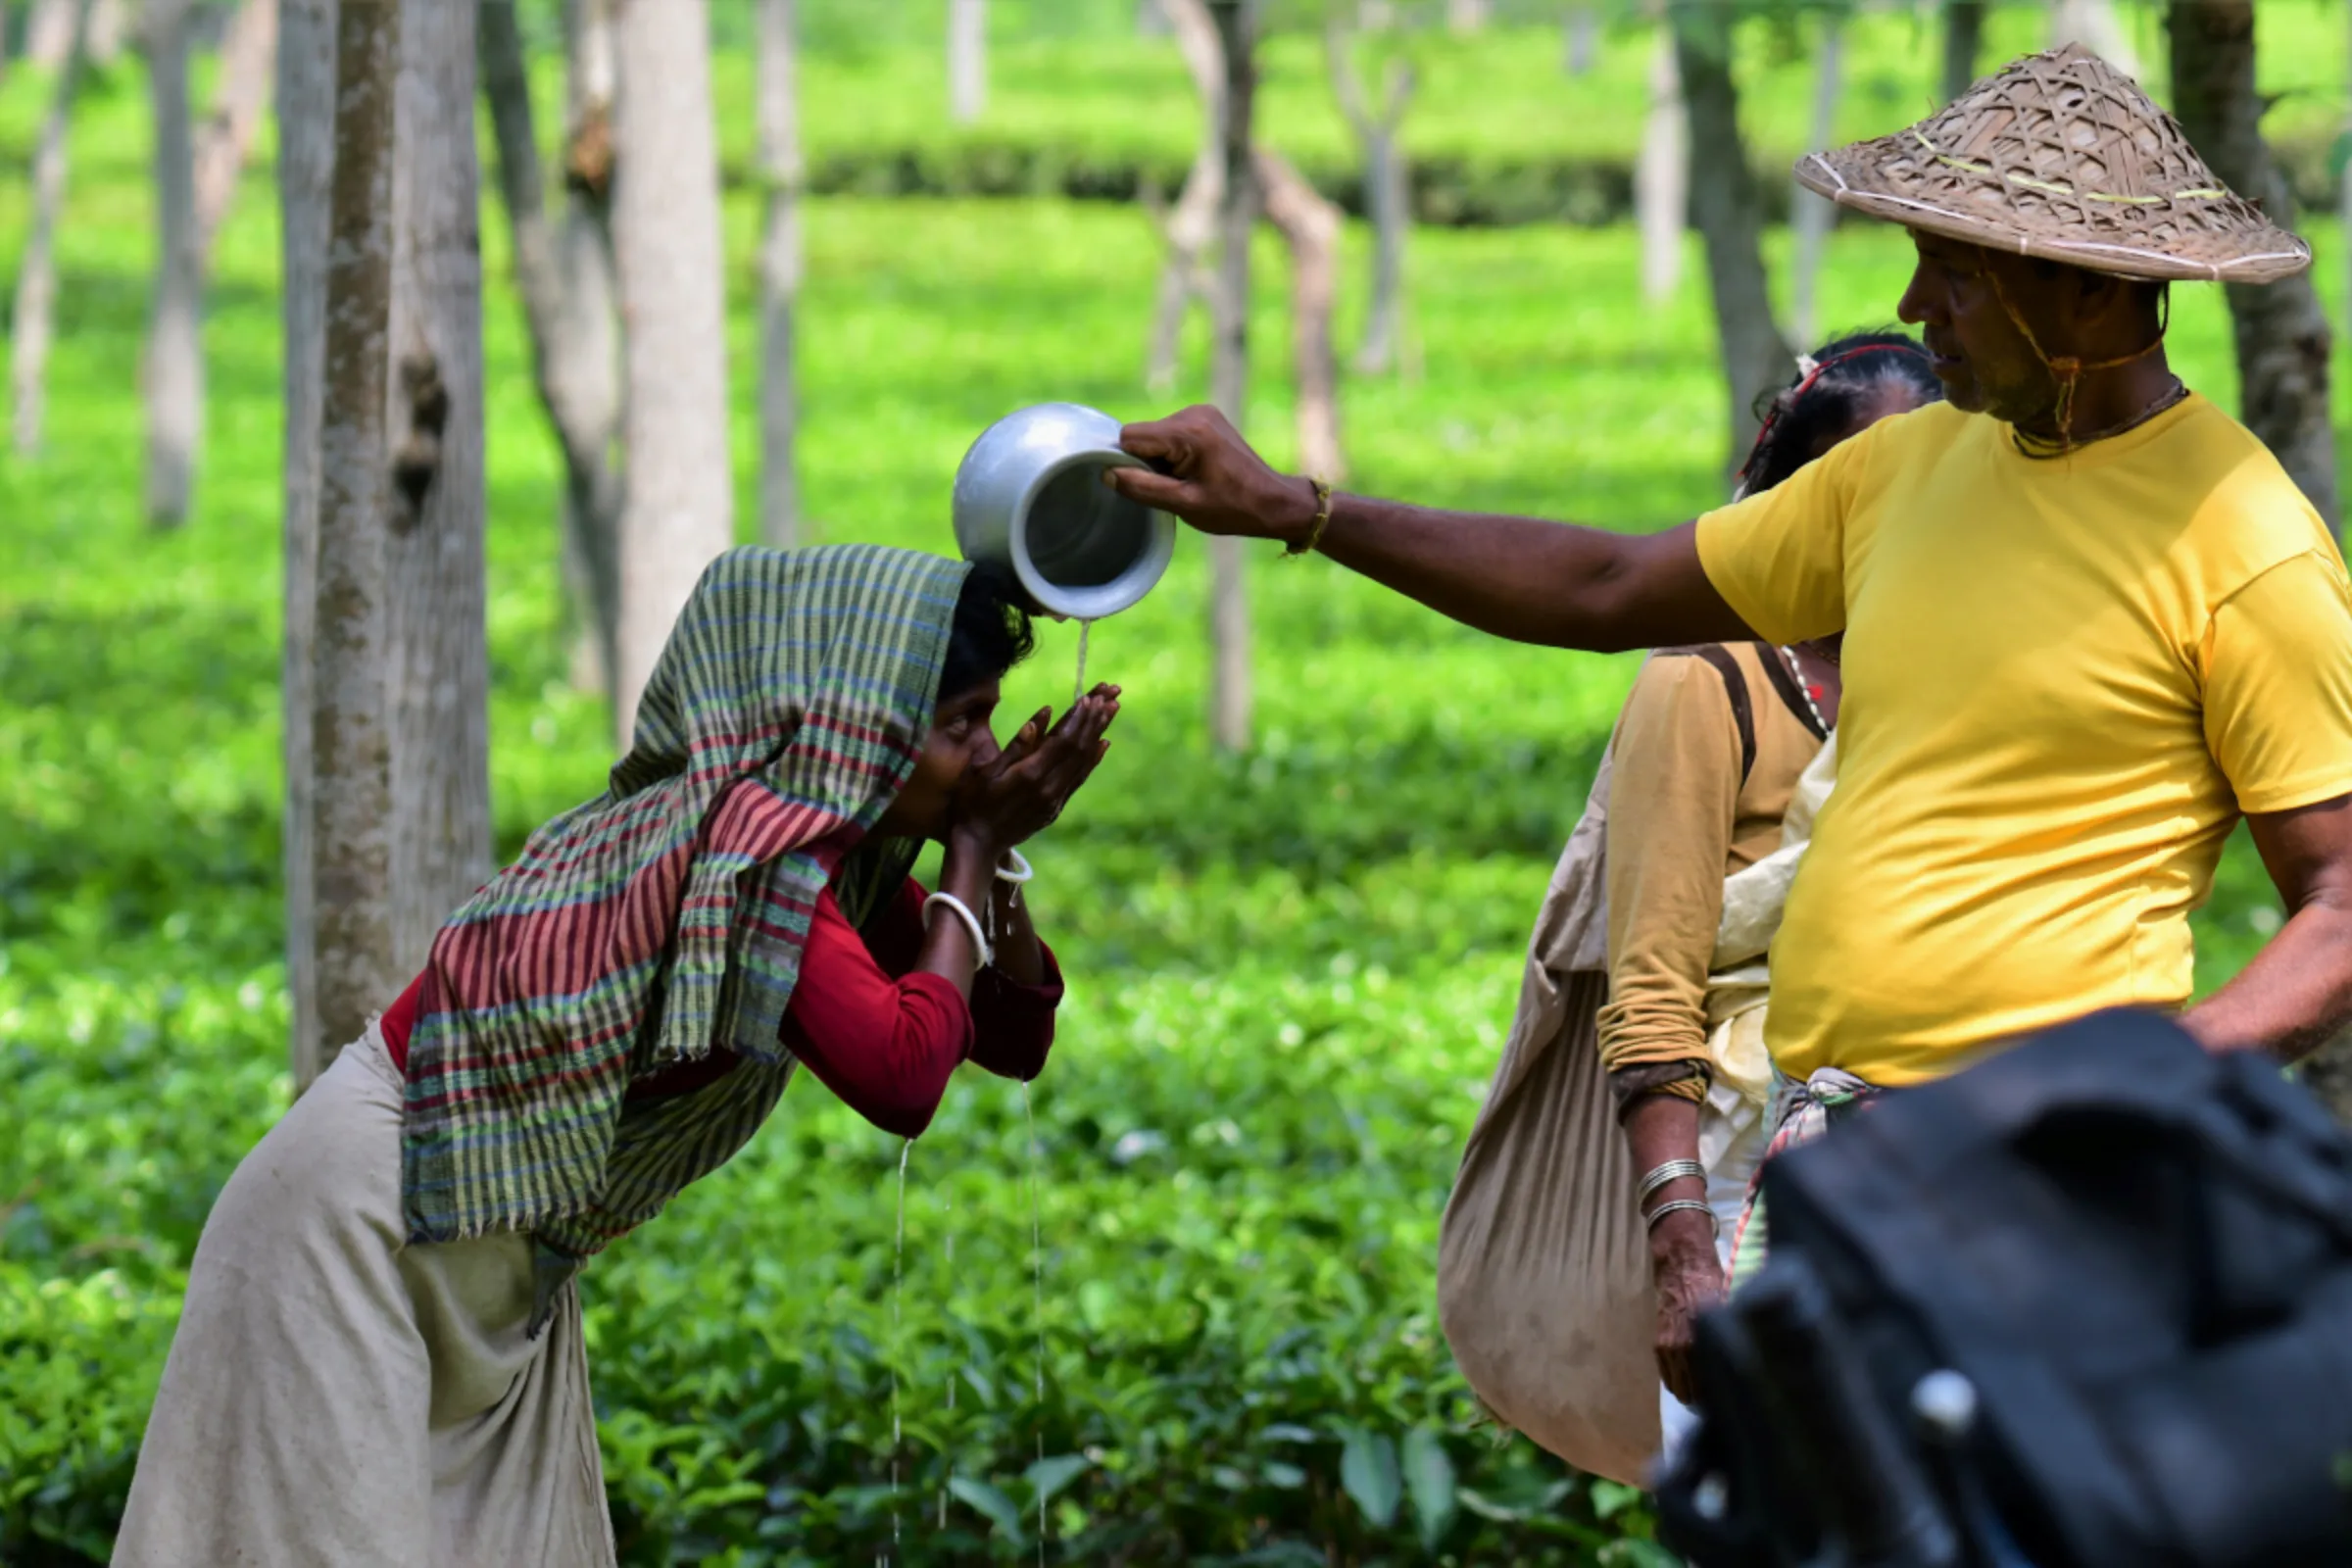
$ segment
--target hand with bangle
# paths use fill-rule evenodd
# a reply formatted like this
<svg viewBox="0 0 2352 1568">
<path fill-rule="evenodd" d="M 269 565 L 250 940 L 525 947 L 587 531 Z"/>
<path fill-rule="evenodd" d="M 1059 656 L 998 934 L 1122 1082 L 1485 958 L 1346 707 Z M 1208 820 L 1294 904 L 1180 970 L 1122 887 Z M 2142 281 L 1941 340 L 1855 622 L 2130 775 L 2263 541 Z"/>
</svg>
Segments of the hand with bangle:
<svg viewBox="0 0 2352 1568">
<path fill-rule="evenodd" d="M 1653 1092 L 1640 1097 L 1627 1105 L 1622 1121 L 1639 1169 L 1635 1201 L 1645 1228 L 1659 1311 L 1655 1348 L 1660 1377 L 1670 1391 L 1688 1403 L 1696 1390 L 1690 1357 L 1692 1328 L 1697 1314 L 1721 1298 L 1726 1286 L 1718 1243 L 1718 1221 L 1707 1200 L 1707 1172 L 1698 1155 L 1698 1105 L 1694 1101 Z"/>
</svg>

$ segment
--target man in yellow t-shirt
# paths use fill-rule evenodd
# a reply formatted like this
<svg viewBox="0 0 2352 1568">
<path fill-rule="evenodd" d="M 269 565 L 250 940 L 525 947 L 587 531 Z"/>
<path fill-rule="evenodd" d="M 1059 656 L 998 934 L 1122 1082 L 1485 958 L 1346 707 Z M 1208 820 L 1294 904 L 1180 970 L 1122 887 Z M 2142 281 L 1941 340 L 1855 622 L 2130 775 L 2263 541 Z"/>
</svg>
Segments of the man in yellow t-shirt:
<svg viewBox="0 0 2352 1568">
<path fill-rule="evenodd" d="M 1123 444 L 1159 469 L 1114 470 L 1113 487 L 1212 533 L 1272 538 L 1325 554 L 1459 620 L 1518 640 L 1598 651 L 1759 636 L 1781 642 L 1845 631 L 1839 787 L 1820 820 L 1776 950 L 1769 1042 L 1783 1073 L 1865 1088 L 1911 1084 L 1955 1068 L 1974 1048 L 2113 1004 L 2181 1004 L 2192 993 L 2188 913 L 2207 896 L 2223 838 L 2243 814 L 2290 916 L 2246 971 L 2184 1017 L 2208 1045 L 2300 1055 L 2352 1018 L 2352 589 L 2328 529 L 2259 441 L 2173 376 L 2161 347 L 2166 285 L 2177 278 L 2269 281 L 2308 266 L 2309 249 L 2219 185 L 2170 120 L 2095 56 L 2074 45 L 2018 63 L 1905 133 L 1805 159 L 1798 177 L 1843 204 L 1910 226 L 1919 262 L 1898 313 L 1920 326 L 1950 402 L 1883 421 L 1779 488 L 1646 537 L 1345 497 L 1269 469 L 1212 409 L 1128 428 Z M 1651 1195 L 1653 1220 L 1696 1227 L 1682 1189 L 1666 1180 Z"/>
</svg>

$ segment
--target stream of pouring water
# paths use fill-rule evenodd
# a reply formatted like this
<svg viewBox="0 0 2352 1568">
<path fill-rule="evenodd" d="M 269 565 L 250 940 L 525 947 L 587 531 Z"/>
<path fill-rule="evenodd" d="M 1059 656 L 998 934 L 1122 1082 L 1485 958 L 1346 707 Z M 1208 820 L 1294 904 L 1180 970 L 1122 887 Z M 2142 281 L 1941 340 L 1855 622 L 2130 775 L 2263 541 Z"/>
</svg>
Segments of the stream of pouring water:
<svg viewBox="0 0 2352 1568">
<path fill-rule="evenodd" d="M 947 1288 L 951 1317 L 954 1311 L 953 1293 L 955 1289 L 954 1250 L 955 1236 L 954 1226 L 943 1221 Z M 946 1409 L 952 1413 L 956 1405 L 957 1375 L 956 1368 L 951 1364 L 946 1374 Z M 944 1483 L 938 1494 L 938 1528 L 943 1531 L 947 1528 L 949 1492 Z M 950 1211 L 951 1205 L 943 1201 L 941 1207 L 943 1216 Z"/>
<path fill-rule="evenodd" d="M 1079 637 L 1077 646 L 1076 672 L 1071 708 L 1074 709 L 1085 694 L 1085 676 L 1089 642 L 1093 620 L 1082 618 L 1079 622 Z"/>
<path fill-rule="evenodd" d="M 1032 1215 L 1033 1323 L 1036 1339 L 1034 1386 L 1038 1413 L 1035 1431 L 1037 1460 L 1042 1471 L 1044 1456 L 1043 1411 L 1045 1357 L 1045 1328 L 1043 1314 L 1043 1267 L 1039 1153 L 1029 1083 L 1023 1079 L 1021 1091 L 1027 1133 L 1028 1169 Z M 1038 1557 L 1040 1568 L 1045 1566 L 1048 1526 L 1045 1497 L 1041 1494 L 1038 1506 Z M 1084 632 L 1082 625 L 1080 658 L 1083 662 Z"/>
<path fill-rule="evenodd" d="M 904 1341 L 902 1323 L 906 1174 L 913 1140 L 904 1140 L 898 1173 L 897 1210 L 891 1317 L 890 1387 L 892 1433 L 891 1465 L 892 1544 L 891 1559 L 894 1564 L 903 1561 L 899 1500 L 902 1434 L 900 1396 L 900 1367 Z"/>
</svg>

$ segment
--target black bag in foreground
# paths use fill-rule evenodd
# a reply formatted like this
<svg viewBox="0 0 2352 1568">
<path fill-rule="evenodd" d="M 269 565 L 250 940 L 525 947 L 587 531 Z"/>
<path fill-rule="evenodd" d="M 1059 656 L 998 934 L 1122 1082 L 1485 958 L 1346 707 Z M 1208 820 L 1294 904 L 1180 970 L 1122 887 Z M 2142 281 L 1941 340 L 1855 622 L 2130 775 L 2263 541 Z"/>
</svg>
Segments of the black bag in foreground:
<svg viewBox="0 0 2352 1568">
<path fill-rule="evenodd" d="M 1770 1250 L 1763 1272 L 1698 1328 L 1701 1426 L 1660 1487 L 1661 1537 L 1700 1568 L 2344 1568 L 2352 1563 L 2352 1138 L 2264 1057 L 2209 1055 L 2166 1016 L 2118 1010 L 2052 1031 L 1939 1084 L 1885 1097 L 1766 1170 Z"/>
</svg>

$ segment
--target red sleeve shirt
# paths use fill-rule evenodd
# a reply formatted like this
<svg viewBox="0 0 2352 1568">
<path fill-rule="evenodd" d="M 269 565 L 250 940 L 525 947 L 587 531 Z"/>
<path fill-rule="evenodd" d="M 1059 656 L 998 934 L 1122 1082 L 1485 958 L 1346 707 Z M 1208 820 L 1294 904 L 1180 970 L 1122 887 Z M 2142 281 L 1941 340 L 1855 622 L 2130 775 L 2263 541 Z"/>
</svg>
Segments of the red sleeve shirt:
<svg viewBox="0 0 2352 1568">
<path fill-rule="evenodd" d="M 993 967 L 978 972 L 969 1004 L 945 977 L 911 970 L 924 940 L 923 888 L 910 878 L 863 936 L 847 920 L 829 889 L 816 906 L 780 1041 L 831 1091 L 875 1125 L 900 1136 L 914 1138 L 927 1128 L 956 1064 L 967 1057 L 1000 1076 L 1035 1078 L 1050 1053 L 1063 979 L 1049 949 L 1041 986 L 1023 986 Z M 737 1065 L 736 1054 L 719 1049 L 703 1059 L 677 1063 L 631 1086 L 631 1100 L 680 1093 L 716 1080 Z M 380 1027 L 396 1067 L 405 1072 L 407 1048 L 426 977 L 420 975 L 383 1015 Z"/>
</svg>

